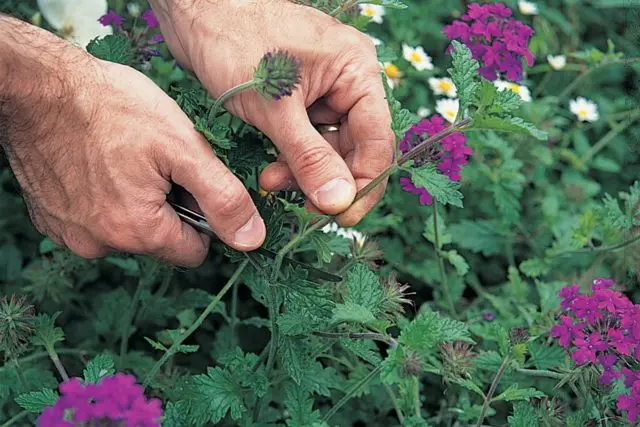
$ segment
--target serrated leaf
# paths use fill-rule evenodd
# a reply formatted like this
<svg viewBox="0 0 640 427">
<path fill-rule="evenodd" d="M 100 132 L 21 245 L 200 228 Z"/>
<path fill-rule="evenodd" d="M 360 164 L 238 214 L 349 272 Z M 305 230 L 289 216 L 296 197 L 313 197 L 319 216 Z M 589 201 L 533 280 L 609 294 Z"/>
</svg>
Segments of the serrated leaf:
<svg viewBox="0 0 640 427">
<path fill-rule="evenodd" d="M 409 110 L 403 109 L 399 101 L 396 100 L 388 83 L 387 78 L 384 72 L 381 72 L 381 76 L 385 92 L 385 96 L 388 104 L 392 120 L 392 130 L 396 138 L 396 145 L 398 145 L 399 141 L 403 138 L 407 130 L 412 126 L 413 122 L 412 114 Z"/>
<path fill-rule="evenodd" d="M 486 256 L 490 256 L 498 254 L 502 252 L 507 239 L 499 232 L 497 222 L 492 220 L 479 220 L 475 221 L 463 220 L 458 224 L 449 225 L 448 229 L 452 237 L 452 241 L 462 248 L 470 250 L 477 253 L 481 253 Z"/>
<path fill-rule="evenodd" d="M 513 117 L 507 116 L 503 117 L 482 115 L 474 117 L 472 126 L 474 130 L 491 130 L 500 132 L 525 133 L 530 135 L 539 140 L 544 141 L 548 140 L 548 133 L 540 130 L 530 123 L 526 122 L 521 117 Z"/>
<path fill-rule="evenodd" d="M 411 173 L 411 179 L 414 185 L 426 189 L 432 196 L 435 200 L 444 205 L 449 204 L 460 208 L 464 207 L 462 202 L 463 196 L 459 190 L 460 183 L 452 181 L 446 176 L 439 173 L 433 164 L 426 164 L 418 168 L 402 168 Z"/>
<path fill-rule="evenodd" d="M 59 397 L 58 393 L 51 389 L 43 389 L 43 390 L 22 394 L 15 398 L 15 402 L 28 412 L 39 413 L 47 407 L 54 405 Z"/>
<path fill-rule="evenodd" d="M 455 40 L 451 42 L 454 48 L 451 54 L 453 67 L 447 70 L 457 90 L 459 101 L 459 116 L 461 116 L 469 105 L 474 101 L 479 87 L 477 82 L 479 65 L 478 61 L 473 59 L 471 51 L 463 44 Z"/>
<path fill-rule="evenodd" d="M 107 61 L 128 65 L 131 61 L 133 57 L 134 51 L 128 38 L 119 34 L 115 34 L 111 35 L 108 35 L 102 38 L 91 40 L 86 48 L 89 53 L 98 58 Z"/>
<path fill-rule="evenodd" d="M 444 252 L 446 259 L 455 267 L 456 271 L 459 276 L 465 276 L 469 270 L 469 266 L 465 259 L 455 250 L 451 250 Z"/>
<path fill-rule="evenodd" d="M 541 398 L 545 396 L 545 394 L 538 390 L 534 388 L 530 388 L 520 389 L 517 384 L 513 384 L 502 393 L 492 399 L 492 402 L 499 401 L 513 401 L 524 400 L 528 401 L 532 398 Z"/>
<path fill-rule="evenodd" d="M 55 343 L 60 342 L 64 340 L 64 334 L 61 328 L 55 326 L 55 321 L 62 312 L 58 312 L 52 315 L 40 313 L 35 320 L 34 329 L 34 334 L 31 338 L 31 342 L 35 345 L 42 346 L 48 349 L 52 349 L 55 345 Z"/>
<path fill-rule="evenodd" d="M 529 403 L 524 402 L 520 402 L 514 406 L 513 415 L 508 416 L 508 423 L 509 427 L 536 427 L 539 425 L 537 413 L 535 408 Z"/>
<path fill-rule="evenodd" d="M 374 316 L 379 312 L 383 297 L 383 292 L 380 280 L 365 264 L 358 264 L 349 270 L 347 277 L 347 293 L 344 297 L 345 303 L 350 303 L 361 306 L 369 310 Z"/>
<path fill-rule="evenodd" d="M 305 376 L 304 367 L 306 363 L 306 358 L 304 352 L 304 348 L 299 339 L 285 336 L 282 336 L 280 340 L 279 351 L 279 355 L 282 365 L 287 373 L 296 384 L 300 385 L 303 377 Z"/>
<path fill-rule="evenodd" d="M 233 420 L 238 420 L 246 410 L 244 404 L 242 390 L 234 380 L 232 375 L 228 372 L 219 368 L 214 368 L 208 367 L 206 375 L 198 375 L 192 378 L 192 391 L 199 396 L 199 404 L 206 408 L 207 420 L 212 423 L 219 423 L 229 412 Z"/>
<path fill-rule="evenodd" d="M 471 380 L 458 378 L 450 378 L 449 381 L 458 385 L 477 394 L 483 399 L 485 398 L 485 395 L 481 388 Z"/>
<path fill-rule="evenodd" d="M 382 45 L 377 45 L 376 48 L 378 61 L 383 63 L 386 62 L 392 62 L 398 59 L 398 56 L 395 50 L 388 46 Z"/>
<path fill-rule="evenodd" d="M 333 315 L 332 322 L 337 323 L 347 322 L 367 324 L 376 320 L 372 312 L 367 308 L 350 301 L 343 304 L 336 304 Z"/>
<path fill-rule="evenodd" d="M 97 356 L 89 362 L 83 372 L 84 378 L 86 383 L 91 383 L 95 384 L 99 383 L 102 378 L 115 374 L 114 362 L 111 356 L 107 354 L 102 354 Z"/>
<path fill-rule="evenodd" d="M 475 366 L 480 369 L 485 370 L 492 372 L 496 372 L 499 368 L 503 361 L 503 357 L 495 351 L 481 351 L 473 360 Z"/>
<path fill-rule="evenodd" d="M 550 270 L 550 266 L 545 260 L 537 258 L 533 258 L 522 262 L 519 266 L 520 271 L 525 275 L 530 278 L 534 278 L 546 275 Z"/>
<path fill-rule="evenodd" d="M 476 104 L 478 107 L 480 112 L 491 114 L 500 114 L 513 111 L 519 108 L 522 104 L 522 100 L 518 94 L 510 90 L 505 90 L 499 91 L 493 83 L 483 80 L 480 84 L 479 88 L 476 94 Z"/>
<path fill-rule="evenodd" d="M 299 386 L 291 386 L 286 388 L 285 394 L 284 403 L 290 417 L 286 420 L 286 424 L 290 427 L 304 427 L 309 426 L 316 422 L 319 422 L 321 418 L 318 410 L 313 410 L 313 399 L 308 391 Z"/>
<path fill-rule="evenodd" d="M 459 321 L 444 317 L 434 312 L 423 312 L 416 317 L 413 321 L 403 328 L 398 341 L 412 350 L 430 352 L 435 351 L 441 343 L 456 341 L 464 341 L 472 343 L 468 330 L 465 324 Z"/>
<path fill-rule="evenodd" d="M 540 370 L 546 370 L 564 365 L 566 354 L 564 349 L 556 345 L 547 345 L 546 343 L 539 341 L 534 341 L 529 344 L 529 352 L 531 356 L 531 359 L 536 368 Z"/>
</svg>

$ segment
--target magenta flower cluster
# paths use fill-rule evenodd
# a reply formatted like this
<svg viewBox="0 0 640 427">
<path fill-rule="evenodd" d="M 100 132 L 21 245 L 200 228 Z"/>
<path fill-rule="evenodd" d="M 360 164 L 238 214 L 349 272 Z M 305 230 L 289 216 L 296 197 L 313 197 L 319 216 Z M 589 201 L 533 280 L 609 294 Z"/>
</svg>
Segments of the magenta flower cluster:
<svg viewBox="0 0 640 427">
<path fill-rule="evenodd" d="M 113 10 L 109 10 L 106 14 L 99 18 L 99 22 L 104 26 L 112 25 L 117 31 L 129 38 L 133 39 L 136 46 L 139 52 L 146 57 L 159 56 L 162 54 L 157 49 L 146 47 L 161 43 L 165 41 L 164 37 L 161 33 L 148 37 L 149 30 L 151 30 L 159 28 L 159 23 L 157 18 L 152 10 L 148 8 L 141 16 L 141 20 L 145 22 L 146 26 L 137 36 L 134 36 L 123 29 L 124 19 Z"/>
<path fill-rule="evenodd" d="M 161 403 L 158 399 L 146 400 L 142 386 L 138 385 L 134 376 L 119 373 L 114 376 L 106 377 L 101 380 L 99 384 L 84 384 L 75 378 L 61 384 L 59 388 L 61 395 L 54 406 L 46 408 L 38 420 L 38 427 L 55 427 L 94 426 L 160 427 L 159 420 L 163 414 Z"/>
<path fill-rule="evenodd" d="M 461 177 L 461 168 L 468 163 L 468 159 L 472 152 L 472 148 L 466 145 L 467 139 L 465 135 L 458 132 L 450 135 L 440 141 L 436 147 L 435 151 L 428 160 L 438 162 L 437 167 L 441 173 L 448 177 L 453 181 L 459 181 Z M 400 149 L 403 154 L 408 152 L 425 141 L 430 137 L 440 132 L 448 127 L 443 118 L 439 115 L 434 115 L 429 119 L 425 119 L 413 126 L 409 129 L 400 143 Z M 425 205 L 430 205 L 434 202 L 431 194 L 424 188 L 416 186 L 409 177 L 402 177 L 400 181 L 402 188 L 408 192 L 420 196 L 420 204 Z"/>
<path fill-rule="evenodd" d="M 561 299 L 561 307 L 565 313 L 560 317 L 560 323 L 551 329 L 551 336 L 557 338 L 560 345 L 570 350 L 573 361 L 578 365 L 592 364 L 600 368 L 601 372 L 599 382 L 604 385 L 611 384 L 614 380 L 624 377 L 625 384 L 630 391 L 630 395 L 621 395 L 618 399 L 618 409 L 626 412 L 630 421 L 634 423 L 640 414 L 640 372 L 628 368 L 640 363 L 640 305 L 633 304 L 626 296 L 612 289 L 616 285 L 612 279 L 595 279 L 589 294 L 581 294 L 579 286 L 575 284 L 564 288 L 558 294 Z"/>
<path fill-rule="evenodd" d="M 474 58 L 481 63 L 480 74 L 488 80 L 496 80 L 499 72 L 505 74 L 507 80 L 518 81 L 522 79 L 523 72 L 522 59 L 524 58 L 530 67 L 534 62 L 534 56 L 528 48 L 528 43 L 534 32 L 532 28 L 511 17 L 513 12 L 502 3 L 480 5 L 476 3 L 471 3 L 468 8 L 467 13 L 457 20 L 442 29 L 448 40 L 459 40 L 469 48 Z"/>
</svg>

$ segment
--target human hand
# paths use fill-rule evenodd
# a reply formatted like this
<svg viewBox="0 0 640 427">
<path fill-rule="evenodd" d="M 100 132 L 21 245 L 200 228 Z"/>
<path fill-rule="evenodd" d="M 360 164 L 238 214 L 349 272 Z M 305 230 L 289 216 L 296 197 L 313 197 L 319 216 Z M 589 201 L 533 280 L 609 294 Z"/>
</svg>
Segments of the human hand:
<svg viewBox="0 0 640 427">
<path fill-rule="evenodd" d="M 198 266 L 204 259 L 208 251 L 209 239 L 181 221 L 165 199 L 173 182 L 183 187 L 193 195 L 216 233 L 229 245 L 240 250 L 250 250 L 261 246 L 265 236 L 265 228 L 249 195 L 241 182 L 215 156 L 212 150 L 177 104 L 149 79 L 131 68 L 99 60 L 42 30 L 3 18 L 0 22 L 0 34 L 10 25 L 20 26 L 4 33 L 16 35 L 12 39 L 0 37 L 0 70 L 6 64 L 11 64 L 8 84 L 0 86 L 0 128 L 7 124 L 9 140 L 1 142 L 20 185 L 33 222 L 39 231 L 85 258 L 103 257 L 113 250 L 147 255 L 182 266 Z"/>
<path fill-rule="evenodd" d="M 213 2 L 151 0 L 160 21 L 162 30 L 172 52 L 181 64 L 193 70 L 214 97 L 220 96 L 225 90 L 251 79 L 256 65 L 266 51 L 283 48 L 302 61 L 302 83 L 292 96 L 276 102 L 263 98 L 254 91 L 246 91 L 230 99 L 226 105 L 229 111 L 263 131 L 281 151 L 278 161 L 267 167 L 260 177 L 261 187 L 271 191 L 299 187 L 309 196 L 310 208 L 329 214 L 340 214 L 337 221 L 345 226 L 355 225 L 377 203 L 384 193 L 386 181 L 349 208 L 357 191 L 363 188 L 392 162 L 394 151 L 394 139 L 374 45 L 368 37 L 356 30 L 317 10 L 285 0 L 220 0 Z M 320 135 L 312 124 L 341 122 L 340 131 Z"/>
</svg>

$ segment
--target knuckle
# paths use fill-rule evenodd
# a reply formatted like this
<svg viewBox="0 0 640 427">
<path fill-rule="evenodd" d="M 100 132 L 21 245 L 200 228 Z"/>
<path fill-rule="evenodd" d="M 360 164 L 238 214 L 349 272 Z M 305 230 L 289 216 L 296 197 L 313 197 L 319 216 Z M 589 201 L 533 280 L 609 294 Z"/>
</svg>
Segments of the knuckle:
<svg viewBox="0 0 640 427">
<path fill-rule="evenodd" d="M 325 147 L 320 146 L 318 147 L 312 147 L 304 148 L 295 158 L 296 165 L 300 173 L 304 175 L 311 174 L 309 175 L 316 174 L 320 171 L 325 170 L 329 165 L 331 161 L 332 155 L 331 151 Z M 301 144 L 303 147 L 307 144 Z"/>
<path fill-rule="evenodd" d="M 247 211 L 251 205 L 251 201 L 245 189 L 230 172 L 224 173 L 227 178 L 222 180 L 223 185 L 220 187 L 220 191 L 217 197 L 216 195 L 215 210 L 216 215 L 226 219 L 235 218 Z"/>
</svg>

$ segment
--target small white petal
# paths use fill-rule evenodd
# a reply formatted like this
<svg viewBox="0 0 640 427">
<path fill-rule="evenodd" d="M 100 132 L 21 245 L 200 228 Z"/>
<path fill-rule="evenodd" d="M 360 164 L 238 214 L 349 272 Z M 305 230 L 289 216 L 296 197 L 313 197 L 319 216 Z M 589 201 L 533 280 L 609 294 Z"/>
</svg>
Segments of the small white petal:
<svg viewBox="0 0 640 427">
<path fill-rule="evenodd" d="M 564 68 L 566 65 L 566 56 L 562 55 L 555 56 L 549 55 L 548 54 L 547 59 L 551 67 L 556 70 L 560 70 Z"/>
<path fill-rule="evenodd" d="M 536 4 L 532 2 L 522 0 L 518 2 L 520 13 L 527 15 L 537 15 L 538 13 L 538 8 Z"/>
</svg>

